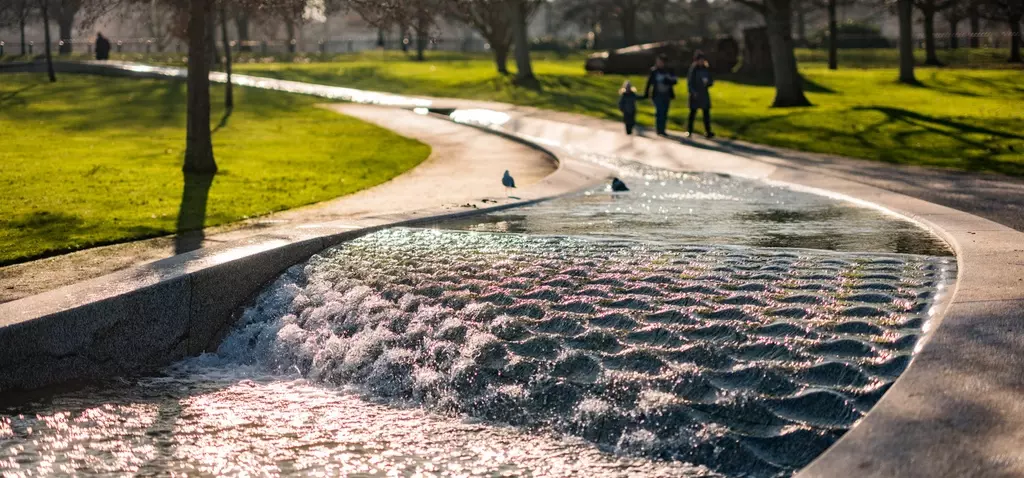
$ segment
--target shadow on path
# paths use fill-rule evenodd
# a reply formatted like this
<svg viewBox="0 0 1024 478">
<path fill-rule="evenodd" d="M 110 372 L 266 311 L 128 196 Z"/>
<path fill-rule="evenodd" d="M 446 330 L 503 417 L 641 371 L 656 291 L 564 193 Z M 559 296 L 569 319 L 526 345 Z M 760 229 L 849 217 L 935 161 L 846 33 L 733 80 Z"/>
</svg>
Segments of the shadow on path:
<svg viewBox="0 0 1024 478">
<path fill-rule="evenodd" d="M 203 230 L 206 214 L 208 194 L 214 178 L 214 174 L 204 174 L 184 173 L 184 186 L 181 204 L 179 211 L 176 229 L 177 234 L 174 239 L 175 245 L 175 254 L 180 254 L 200 249 L 205 238 Z"/>
</svg>

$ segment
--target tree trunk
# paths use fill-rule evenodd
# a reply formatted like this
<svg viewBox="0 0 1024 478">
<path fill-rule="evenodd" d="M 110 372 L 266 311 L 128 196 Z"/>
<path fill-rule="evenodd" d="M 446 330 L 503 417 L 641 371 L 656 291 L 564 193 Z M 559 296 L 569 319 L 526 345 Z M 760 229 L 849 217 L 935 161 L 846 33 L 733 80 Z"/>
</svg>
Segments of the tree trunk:
<svg viewBox="0 0 1024 478">
<path fill-rule="evenodd" d="M 57 82 L 52 59 L 51 42 L 49 18 L 49 8 L 46 0 L 40 0 L 40 5 L 44 29 L 45 51 L 45 56 L 47 64 L 47 71 L 50 82 Z"/>
<path fill-rule="evenodd" d="M 424 11 L 420 11 L 417 16 L 416 35 L 416 57 L 417 61 L 424 61 L 426 57 L 424 53 L 428 45 L 429 39 L 429 12 Z"/>
<path fill-rule="evenodd" d="M 632 6 L 623 7 L 620 17 L 620 22 L 623 34 L 623 46 L 631 46 L 637 44 L 638 42 L 636 31 L 636 9 Z"/>
<path fill-rule="evenodd" d="M 781 107 L 811 106 L 803 91 L 802 79 L 799 74 L 795 57 L 791 23 L 792 15 L 790 0 L 765 0 L 765 17 L 769 43 L 771 53 L 776 94 L 772 107 Z"/>
<path fill-rule="evenodd" d="M 25 13 L 23 9 L 21 18 L 19 20 L 19 25 L 21 48 L 21 56 L 27 56 L 27 45 L 25 35 Z M 26 6 L 22 8 L 27 8 Z"/>
<path fill-rule="evenodd" d="M 492 42 L 492 49 L 494 56 L 497 72 L 502 75 L 506 75 L 509 73 L 507 67 L 507 60 L 509 49 L 507 41 L 503 43 L 499 42 Z"/>
<path fill-rule="evenodd" d="M 899 81 L 906 84 L 910 84 L 914 85 L 918 84 L 914 72 L 913 39 L 912 17 L 913 9 L 913 0 L 897 0 L 897 4 L 899 20 L 899 62 L 900 66 Z"/>
<path fill-rule="evenodd" d="M 189 11 L 188 34 L 189 41 L 188 50 L 187 101 L 187 131 L 185 157 L 183 170 L 187 173 L 214 173 L 218 170 L 214 158 L 210 125 L 209 50 L 207 43 L 208 24 L 212 9 L 211 0 L 189 0 Z"/>
<path fill-rule="evenodd" d="M 221 20 L 222 42 L 225 54 L 225 71 L 226 75 L 225 94 L 225 102 L 226 114 L 229 114 L 233 108 L 233 103 L 232 68 L 231 48 L 227 28 L 227 18 L 226 9 L 222 2 L 220 10 Z"/>
<path fill-rule="evenodd" d="M 211 5 L 211 11 L 210 16 L 207 20 L 206 25 L 207 30 L 205 43 L 208 50 L 208 59 L 211 65 L 220 65 L 220 57 L 217 46 L 216 37 L 216 22 Z"/>
<path fill-rule="evenodd" d="M 795 0 L 794 5 L 796 20 L 796 26 L 797 44 L 802 47 L 807 44 L 806 35 L 806 6 L 804 0 Z"/>
<path fill-rule="evenodd" d="M 514 51 L 517 69 L 517 81 L 529 84 L 536 84 L 536 78 L 532 70 L 528 33 L 526 0 L 512 0 L 509 5 L 511 10 L 510 15 L 512 24 L 514 40 Z"/>
<path fill-rule="evenodd" d="M 828 0 L 828 18 L 829 40 L 828 63 L 829 69 L 836 70 L 838 66 L 838 33 L 836 9 L 836 0 Z"/>
<path fill-rule="evenodd" d="M 958 30 L 959 18 L 954 19 L 950 19 L 949 22 L 950 37 L 949 48 L 953 50 L 958 49 L 959 45 L 958 34 Z"/>
<path fill-rule="evenodd" d="M 709 23 L 710 11 L 711 9 L 708 0 L 694 0 L 690 5 L 691 14 L 694 19 L 696 35 L 702 39 L 706 39 L 710 36 Z M 665 7 L 661 6 L 659 15 L 663 18 L 659 19 L 662 24 L 666 23 L 665 17 Z M 674 32 L 666 31 L 670 39 Z M 655 2 L 663 6 L 665 2 Z"/>
<path fill-rule="evenodd" d="M 1022 36 L 1021 27 L 1021 16 L 1017 16 L 1010 19 L 1011 41 L 1010 55 L 1009 62 L 1018 63 L 1022 62 L 1021 51 Z"/>
<path fill-rule="evenodd" d="M 978 0 L 971 0 L 969 11 L 969 19 L 971 36 L 969 41 L 969 45 L 971 49 L 979 48 L 980 44 L 979 34 L 980 32 L 980 15 L 979 11 Z"/>
<path fill-rule="evenodd" d="M 252 47 L 247 43 L 250 41 L 249 30 L 249 17 L 247 13 L 243 12 L 239 12 L 235 17 L 235 23 L 237 35 L 240 47 L 239 48 L 241 52 L 252 52 Z"/>
<path fill-rule="evenodd" d="M 296 45 L 297 41 L 295 37 L 296 35 L 296 30 L 294 21 L 291 19 L 286 19 L 285 24 L 287 37 L 287 48 L 288 52 L 294 54 L 296 51 Z"/>
<path fill-rule="evenodd" d="M 72 42 L 72 35 L 74 15 L 75 14 L 62 11 L 57 20 L 59 32 L 59 40 L 60 42 L 58 50 L 59 55 L 67 55 L 71 53 L 73 49 Z"/>
<path fill-rule="evenodd" d="M 934 31 L 934 18 L 935 12 L 933 8 L 929 7 L 922 9 L 924 31 L 925 37 L 926 57 L 925 64 L 931 66 L 940 66 L 942 65 L 937 56 Z"/>
<path fill-rule="evenodd" d="M 56 83 L 57 79 L 57 75 L 53 71 L 53 53 L 50 47 L 50 9 L 46 4 L 46 0 L 39 1 L 43 16 L 43 38 L 46 42 L 46 73 L 50 78 L 50 83 Z"/>
</svg>

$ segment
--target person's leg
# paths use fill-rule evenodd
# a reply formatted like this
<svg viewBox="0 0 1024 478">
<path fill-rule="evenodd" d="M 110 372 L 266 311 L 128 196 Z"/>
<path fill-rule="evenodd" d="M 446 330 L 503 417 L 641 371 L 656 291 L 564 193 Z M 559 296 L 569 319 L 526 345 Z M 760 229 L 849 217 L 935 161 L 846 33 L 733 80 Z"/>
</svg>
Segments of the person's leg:
<svg viewBox="0 0 1024 478">
<path fill-rule="evenodd" d="M 687 133 L 692 134 L 694 122 L 697 113 L 697 109 L 691 107 L 689 114 L 687 126 Z"/>
<path fill-rule="evenodd" d="M 703 108 L 703 119 L 706 135 L 710 137 L 714 135 L 712 131 L 711 124 L 710 108 Z"/>
<path fill-rule="evenodd" d="M 657 134 L 662 135 L 666 132 L 667 121 L 669 101 L 665 98 L 655 98 L 654 102 L 656 110 L 656 130 Z"/>
</svg>

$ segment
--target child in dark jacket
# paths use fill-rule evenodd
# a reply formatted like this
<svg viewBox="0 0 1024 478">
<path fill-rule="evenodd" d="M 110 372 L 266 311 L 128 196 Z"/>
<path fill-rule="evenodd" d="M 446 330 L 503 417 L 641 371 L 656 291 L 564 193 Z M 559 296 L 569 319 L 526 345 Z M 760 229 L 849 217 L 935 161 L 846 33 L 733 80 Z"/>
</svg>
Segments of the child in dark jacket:
<svg viewBox="0 0 1024 478">
<path fill-rule="evenodd" d="M 638 97 L 637 92 L 629 80 L 626 80 L 619 92 L 620 96 L 618 106 L 623 115 L 623 119 L 627 134 L 631 134 L 635 125 L 635 121 L 637 108 L 636 104 Z"/>
</svg>

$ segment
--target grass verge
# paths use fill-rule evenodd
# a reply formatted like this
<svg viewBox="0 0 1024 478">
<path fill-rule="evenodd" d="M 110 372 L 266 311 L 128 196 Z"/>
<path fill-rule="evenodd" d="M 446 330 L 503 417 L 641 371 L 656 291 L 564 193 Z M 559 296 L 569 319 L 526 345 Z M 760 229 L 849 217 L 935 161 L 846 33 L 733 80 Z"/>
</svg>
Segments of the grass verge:
<svg viewBox="0 0 1024 478">
<path fill-rule="evenodd" d="M 0 192 L 0 265 L 106 244 L 169 234 L 188 229 L 223 224 L 349 194 L 381 183 L 419 164 L 430 154 L 429 146 L 367 123 L 314 107 L 317 99 L 291 94 L 236 87 L 236 107 L 229 119 L 214 133 L 214 146 L 220 171 L 209 186 L 185 194 L 185 182 L 181 169 L 185 130 L 185 84 L 180 82 L 69 75 L 60 75 L 58 83 L 50 84 L 39 74 L 5 74 L 0 86 Z M 215 85 L 213 121 L 219 124 L 223 115 L 218 103 L 223 90 Z"/>
</svg>

